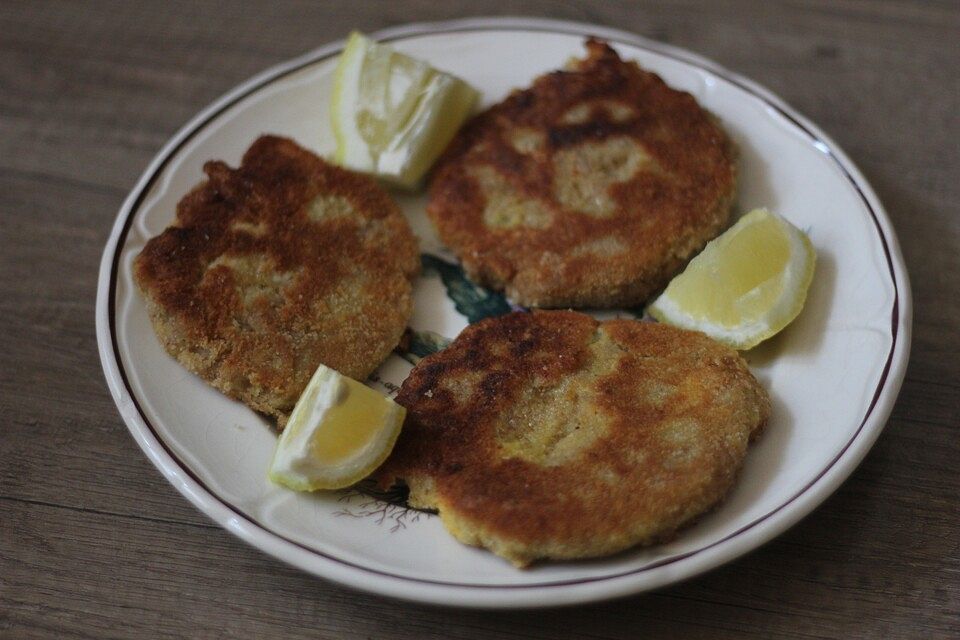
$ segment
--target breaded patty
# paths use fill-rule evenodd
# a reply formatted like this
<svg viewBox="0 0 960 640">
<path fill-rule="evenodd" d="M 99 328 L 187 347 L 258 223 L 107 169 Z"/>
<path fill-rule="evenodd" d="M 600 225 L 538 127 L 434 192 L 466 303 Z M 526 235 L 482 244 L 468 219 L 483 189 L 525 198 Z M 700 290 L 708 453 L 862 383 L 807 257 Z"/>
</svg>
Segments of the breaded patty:
<svg viewBox="0 0 960 640">
<path fill-rule="evenodd" d="M 736 186 L 735 148 L 717 122 L 687 93 L 672 89 L 658 76 L 622 59 L 602 41 L 587 41 L 588 58 L 536 79 L 530 88 L 513 92 L 508 98 L 475 117 L 456 137 L 434 170 L 427 211 L 442 240 L 459 256 L 469 276 L 484 285 L 503 291 L 520 304 L 537 307 L 606 307 L 638 305 L 667 283 L 702 247 L 728 224 Z"/>
<path fill-rule="evenodd" d="M 144 296 L 154 328 L 166 350 L 186 367 L 229 396 L 275 418 L 281 428 L 317 366 L 321 363 L 362 381 L 387 357 L 397 344 L 412 313 L 411 283 L 419 269 L 417 241 L 394 200 L 371 179 L 328 164 L 288 139 L 264 135 L 249 148 L 237 170 L 218 160 L 205 163 L 207 178 L 178 203 L 175 224 L 149 241 L 134 263 L 134 277 Z"/>
<path fill-rule="evenodd" d="M 444 524 L 455 537 L 466 544 L 484 546 L 520 567 L 540 558 L 568 559 L 600 556 L 665 539 L 722 500 L 734 482 L 751 440 L 762 430 L 770 412 L 769 398 L 738 353 L 700 334 L 660 324 L 627 320 L 597 321 L 587 315 L 568 311 L 533 311 L 487 319 L 466 328 L 448 348 L 419 362 L 403 385 L 396 400 L 408 409 L 408 417 L 393 454 L 375 475 L 381 487 L 404 479 L 412 506 L 438 509 Z"/>
</svg>

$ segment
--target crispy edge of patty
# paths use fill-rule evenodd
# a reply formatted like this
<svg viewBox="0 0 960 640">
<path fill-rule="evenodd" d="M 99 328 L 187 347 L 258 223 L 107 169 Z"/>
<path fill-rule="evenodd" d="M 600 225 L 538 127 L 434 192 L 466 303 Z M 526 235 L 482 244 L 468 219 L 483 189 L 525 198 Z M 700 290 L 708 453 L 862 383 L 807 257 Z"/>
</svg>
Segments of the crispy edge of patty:
<svg viewBox="0 0 960 640">
<path fill-rule="evenodd" d="M 546 74 L 469 121 L 447 149 L 432 174 L 427 212 L 442 240 L 459 256 L 470 278 L 488 287 L 504 291 L 521 305 L 546 308 L 631 306 L 641 303 L 683 268 L 689 259 L 729 224 L 737 183 L 737 149 L 714 117 L 699 106 L 690 94 L 669 88 L 656 74 L 641 69 L 635 62 L 625 62 L 605 43 L 592 39 L 587 42 L 588 56 L 567 69 Z M 556 196 L 560 181 L 553 166 L 559 153 L 620 138 L 638 141 L 654 164 L 640 168 L 631 178 L 605 188 L 616 207 L 611 215 L 595 217 L 562 205 Z M 485 220 L 489 203 L 507 209 L 543 211 L 551 221 L 544 227 L 492 228 Z M 539 149 L 521 154 L 506 137 L 532 131 L 543 138 Z M 603 105 L 611 102 L 632 105 L 635 115 L 619 122 Z M 580 104 L 592 105 L 585 122 L 563 123 L 562 119 Z M 495 171 L 493 186 L 482 187 L 477 171 Z"/>
<path fill-rule="evenodd" d="M 763 430 L 770 412 L 769 398 L 738 353 L 700 334 L 659 324 L 625 320 L 599 322 L 584 314 L 562 311 L 538 311 L 491 318 L 470 326 L 445 350 L 421 360 L 404 383 L 396 400 L 408 409 L 407 421 L 391 457 L 375 475 L 383 488 L 402 478 L 410 488 L 409 502 L 414 507 L 438 509 L 445 527 L 461 542 L 487 548 L 520 567 L 540 558 L 565 559 L 595 557 L 664 540 L 721 502 L 733 484 L 747 452 L 748 443 Z M 580 438 L 583 446 L 563 449 L 570 439 Z M 579 376 L 585 384 L 566 384 Z M 594 412 L 604 416 L 598 428 Z"/>
<path fill-rule="evenodd" d="M 145 299 L 155 332 L 169 354 L 220 391 L 277 420 L 282 429 L 297 398 L 318 365 L 323 363 L 362 381 L 388 356 L 400 339 L 412 312 L 412 282 L 419 271 L 418 243 L 395 201 L 372 179 L 331 165 L 291 140 L 274 136 L 262 136 L 250 146 L 236 170 L 217 160 L 204 164 L 207 178 L 179 201 L 174 224 L 149 241 L 134 261 L 134 278 Z"/>
</svg>

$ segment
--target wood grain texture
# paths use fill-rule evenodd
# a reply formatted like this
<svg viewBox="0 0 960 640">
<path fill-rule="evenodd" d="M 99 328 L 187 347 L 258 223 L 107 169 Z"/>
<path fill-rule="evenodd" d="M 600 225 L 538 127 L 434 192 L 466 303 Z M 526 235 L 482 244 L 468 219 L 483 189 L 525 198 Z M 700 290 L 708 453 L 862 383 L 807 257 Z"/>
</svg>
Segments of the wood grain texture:
<svg viewBox="0 0 960 640">
<path fill-rule="evenodd" d="M 597 3 L 476 0 L 329 3 L 287 0 L 260 5 L 230 2 L 7 2 L 0 4 L 0 403 L 5 421 L 0 439 L 0 638 L 248 637 L 393 638 L 948 638 L 960 635 L 960 203 L 960 6 L 955 2 L 876 0 L 755 3 L 749 0 Z M 862 169 L 880 195 L 897 229 L 911 275 L 915 304 L 914 342 L 908 376 L 888 427 L 861 467 L 829 501 L 785 535 L 737 562 L 678 586 L 617 602 L 546 612 L 463 612 L 404 604 L 345 590 L 287 567 L 249 548 L 199 514 L 161 478 L 130 438 L 111 401 L 100 370 L 93 324 L 98 261 L 120 203 L 150 159 L 177 128 L 217 96 L 258 71 L 357 29 L 369 31 L 400 23 L 487 14 L 531 14 L 613 25 L 696 51 L 767 86 L 830 133 Z"/>
</svg>

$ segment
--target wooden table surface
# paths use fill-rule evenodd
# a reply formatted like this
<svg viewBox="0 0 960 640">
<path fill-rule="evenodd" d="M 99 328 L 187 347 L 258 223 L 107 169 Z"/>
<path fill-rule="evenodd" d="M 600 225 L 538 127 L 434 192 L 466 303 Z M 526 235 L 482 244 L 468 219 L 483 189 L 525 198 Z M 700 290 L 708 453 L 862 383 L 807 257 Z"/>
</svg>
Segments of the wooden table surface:
<svg viewBox="0 0 960 640">
<path fill-rule="evenodd" d="M 198 2 L 131 3 L 3 2 L 0 10 L 0 378 L 0 637 L 567 638 L 960 638 L 960 183 L 960 5 L 953 0 L 921 3 L 876 0 L 796 2 L 705 1 L 659 2 L 438 1 L 321 3 L 308 0 L 264 3 Z M 369 31 L 395 24 L 485 14 L 532 14 L 612 25 L 696 51 L 767 86 L 831 134 L 862 169 L 886 205 L 900 239 L 913 284 L 915 311 L 912 357 L 903 390 L 884 434 L 858 470 L 826 504 L 776 540 L 737 561 L 680 585 L 616 602 L 551 611 L 509 612 L 462 611 L 412 605 L 350 591 L 294 570 L 242 543 L 198 512 L 165 481 L 137 447 L 118 415 L 101 373 L 94 330 L 94 301 L 100 255 L 121 202 L 153 155 L 185 121 L 226 90 L 268 66 L 345 35 L 351 27 Z"/>
</svg>

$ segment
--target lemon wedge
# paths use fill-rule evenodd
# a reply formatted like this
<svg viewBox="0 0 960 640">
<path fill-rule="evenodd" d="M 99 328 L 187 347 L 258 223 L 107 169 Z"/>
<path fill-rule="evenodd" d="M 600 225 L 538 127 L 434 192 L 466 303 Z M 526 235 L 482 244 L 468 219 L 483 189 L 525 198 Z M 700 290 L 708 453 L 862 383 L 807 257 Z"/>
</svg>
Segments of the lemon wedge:
<svg viewBox="0 0 960 640">
<path fill-rule="evenodd" d="M 746 350 L 769 338 L 787 326 L 801 312 L 814 271 L 816 255 L 808 236 L 786 220 L 764 209 L 757 209 L 744 216 L 727 231 L 709 243 L 688 265 L 684 272 L 673 279 L 662 294 L 648 307 L 648 312 L 659 321 L 688 329 L 699 330 L 718 341 L 740 350 Z"/>
<path fill-rule="evenodd" d="M 352 32 L 340 58 L 335 74 L 331 109 L 332 127 L 336 140 L 335 162 L 347 168 L 376 175 L 404 188 L 415 188 L 470 113 L 479 94 L 463 80 L 437 70 L 426 63 L 395 51 L 389 46 L 378 44 L 357 32 Z"/>
<path fill-rule="evenodd" d="M 377 468 L 390 453 L 400 432 L 406 411 L 403 407 L 370 388 L 321 364 L 314 374 L 298 401 L 279 440 L 269 473 L 272 482 L 300 491 L 343 488 L 360 480 Z"/>
</svg>

